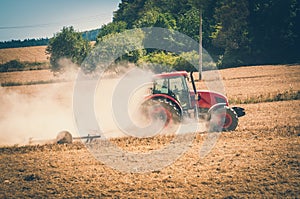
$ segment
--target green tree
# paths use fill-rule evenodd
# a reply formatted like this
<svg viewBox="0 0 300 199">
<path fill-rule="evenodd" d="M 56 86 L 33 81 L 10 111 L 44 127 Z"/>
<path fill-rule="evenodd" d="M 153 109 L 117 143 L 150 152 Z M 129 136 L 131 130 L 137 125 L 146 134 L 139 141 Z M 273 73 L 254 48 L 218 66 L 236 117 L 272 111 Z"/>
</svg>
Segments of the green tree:
<svg viewBox="0 0 300 199">
<path fill-rule="evenodd" d="M 73 63 L 77 64 L 81 64 L 87 55 L 91 48 L 89 41 L 83 39 L 81 33 L 75 31 L 73 27 L 69 27 L 63 27 L 63 28 L 60 33 L 55 34 L 53 38 L 51 38 L 48 45 L 46 49 L 46 54 L 50 54 L 50 58 L 51 70 L 54 72 L 63 72 L 64 67 L 59 62 L 61 58 L 65 58 L 70 59 Z"/>
<path fill-rule="evenodd" d="M 127 23 L 127 28 L 129 29 L 133 28 L 133 23 L 140 18 L 140 14 L 144 12 L 144 10 L 145 2 L 148 0 L 122 0 L 120 4 L 119 3 L 119 8 L 118 10 L 114 12 L 113 22 L 124 21 Z"/>
<path fill-rule="evenodd" d="M 193 38 L 194 40 L 199 41 L 199 23 L 200 25 L 199 18 L 199 10 L 193 7 L 193 8 L 189 10 L 185 13 L 180 16 L 178 20 L 178 30 L 183 33 Z"/>
<path fill-rule="evenodd" d="M 97 39 L 97 43 L 98 43 L 102 40 L 104 36 L 111 34 L 123 32 L 127 27 L 127 23 L 123 21 L 117 21 L 115 22 L 111 22 L 107 24 L 102 26 L 98 34 Z"/>
<path fill-rule="evenodd" d="M 145 27 L 160 27 L 170 29 L 175 29 L 176 27 L 176 21 L 172 16 L 171 14 L 167 13 L 161 13 L 157 10 L 153 9 L 146 12 L 142 15 L 140 19 L 136 20 L 134 23 L 134 27 L 140 28 Z"/>
<path fill-rule="evenodd" d="M 87 72 L 91 72 L 95 70 L 103 71 L 109 64 L 111 69 L 115 69 L 118 65 L 118 63 L 130 61 L 128 62 L 137 62 L 138 58 L 144 55 L 143 42 L 144 36 L 144 32 L 138 28 L 133 30 L 128 30 L 121 33 L 112 33 L 105 36 L 100 40 L 96 46 L 89 55 L 88 59 L 82 64 L 82 68 Z"/>
<path fill-rule="evenodd" d="M 138 60 L 138 64 L 142 66 L 145 66 L 145 64 L 147 68 L 149 68 L 155 72 L 159 73 L 164 72 L 168 72 L 174 70 L 173 68 L 175 65 L 178 58 L 178 56 L 177 56 L 173 53 L 161 51 L 160 52 L 156 52 L 150 53 L 142 57 Z"/>
<path fill-rule="evenodd" d="M 119 9 L 114 13 L 113 23 L 120 22 L 126 22 L 128 30 L 135 27 L 156 26 L 176 30 L 189 36 L 198 41 L 199 41 L 200 17 L 202 12 L 202 45 L 209 53 L 218 64 L 219 67 L 230 67 L 253 64 L 300 63 L 299 49 L 300 43 L 300 1 L 298 0 L 122 0 L 119 5 Z M 155 55 L 160 50 L 151 49 L 146 52 Z M 166 40 L 171 41 L 173 35 L 167 35 Z M 110 32 L 119 32 L 118 29 Z M 106 36 L 109 32 L 104 32 Z"/>
<path fill-rule="evenodd" d="M 300 61 L 299 51 L 300 39 L 300 17 L 299 0 L 253 0 L 249 2 L 250 11 L 249 22 L 249 32 L 251 40 L 252 64 L 257 64 L 266 63 L 270 64 L 283 63 L 294 63 Z"/>
<path fill-rule="evenodd" d="M 213 44 L 220 49 L 221 52 L 219 62 L 219 67 L 230 67 L 242 65 L 247 63 L 247 56 L 249 53 L 249 47 L 248 22 L 249 11 L 248 6 L 248 0 L 223 0 L 218 3 L 216 7 L 214 16 L 215 20 L 215 29 L 211 36 L 213 40 Z"/>
</svg>

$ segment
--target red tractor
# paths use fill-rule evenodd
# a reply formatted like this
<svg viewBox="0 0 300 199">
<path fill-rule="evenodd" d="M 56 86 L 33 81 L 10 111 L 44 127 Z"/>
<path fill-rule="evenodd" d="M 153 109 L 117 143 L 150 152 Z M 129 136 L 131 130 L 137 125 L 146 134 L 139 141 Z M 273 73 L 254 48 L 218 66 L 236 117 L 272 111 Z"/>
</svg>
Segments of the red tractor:
<svg viewBox="0 0 300 199">
<path fill-rule="evenodd" d="M 245 115 L 244 109 L 239 107 L 229 107 L 228 99 L 223 95 L 219 93 L 205 90 L 196 90 L 196 88 L 192 72 L 191 71 L 190 77 L 192 89 L 189 88 L 188 77 L 188 73 L 185 71 L 178 71 L 180 72 L 164 73 L 155 75 L 153 81 L 153 85 L 151 89 L 151 94 L 147 96 L 144 105 L 148 105 L 151 104 L 151 110 L 147 109 L 147 115 L 153 118 L 162 120 L 165 122 L 165 126 L 169 125 L 171 121 L 176 122 L 182 121 L 185 117 L 198 119 L 201 118 L 209 122 L 209 131 L 231 131 L 235 130 L 238 124 L 238 118 Z"/>
</svg>

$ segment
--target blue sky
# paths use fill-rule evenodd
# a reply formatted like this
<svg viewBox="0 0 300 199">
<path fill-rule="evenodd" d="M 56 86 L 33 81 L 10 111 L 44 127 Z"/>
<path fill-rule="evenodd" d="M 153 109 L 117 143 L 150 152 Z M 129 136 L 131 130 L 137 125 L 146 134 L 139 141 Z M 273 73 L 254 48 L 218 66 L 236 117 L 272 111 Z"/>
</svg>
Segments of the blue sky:
<svg viewBox="0 0 300 199">
<path fill-rule="evenodd" d="M 117 10 L 121 0 L 42 0 L 0 0 L 0 41 L 8 41 L 14 39 L 19 39 L 21 40 L 29 38 L 40 38 L 51 37 L 62 29 L 63 26 L 73 26 L 75 30 L 80 31 L 95 29 L 100 28 L 102 25 L 112 21 L 113 11 Z"/>
</svg>

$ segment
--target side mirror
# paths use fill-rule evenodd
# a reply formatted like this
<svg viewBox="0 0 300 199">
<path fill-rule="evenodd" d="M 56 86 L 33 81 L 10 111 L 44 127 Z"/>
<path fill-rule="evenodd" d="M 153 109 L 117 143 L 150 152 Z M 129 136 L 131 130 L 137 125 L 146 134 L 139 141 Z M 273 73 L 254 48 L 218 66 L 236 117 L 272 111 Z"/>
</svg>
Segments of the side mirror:
<svg viewBox="0 0 300 199">
<path fill-rule="evenodd" d="M 153 94 L 153 87 L 149 87 L 151 88 L 148 88 L 148 93 L 149 95 Z"/>
<path fill-rule="evenodd" d="M 198 94 L 198 101 L 202 100 L 201 99 L 201 96 L 199 92 Z"/>
</svg>

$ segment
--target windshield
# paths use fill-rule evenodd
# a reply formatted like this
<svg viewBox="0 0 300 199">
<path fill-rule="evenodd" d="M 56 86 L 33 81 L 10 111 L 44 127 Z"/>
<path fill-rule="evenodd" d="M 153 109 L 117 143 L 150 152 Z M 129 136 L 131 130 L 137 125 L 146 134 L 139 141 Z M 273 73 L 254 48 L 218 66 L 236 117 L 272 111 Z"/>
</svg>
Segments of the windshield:
<svg viewBox="0 0 300 199">
<path fill-rule="evenodd" d="M 153 94 L 166 94 L 179 101 L 183 108 L 188 107 L 189 107 L 190 103 L 189 89 L 186 81 L 187 81 L 185 77 L 183 76 L 174 76 L 176 77 L 159 78 L 155 79 L 154 82 Z"/>
</svg>

